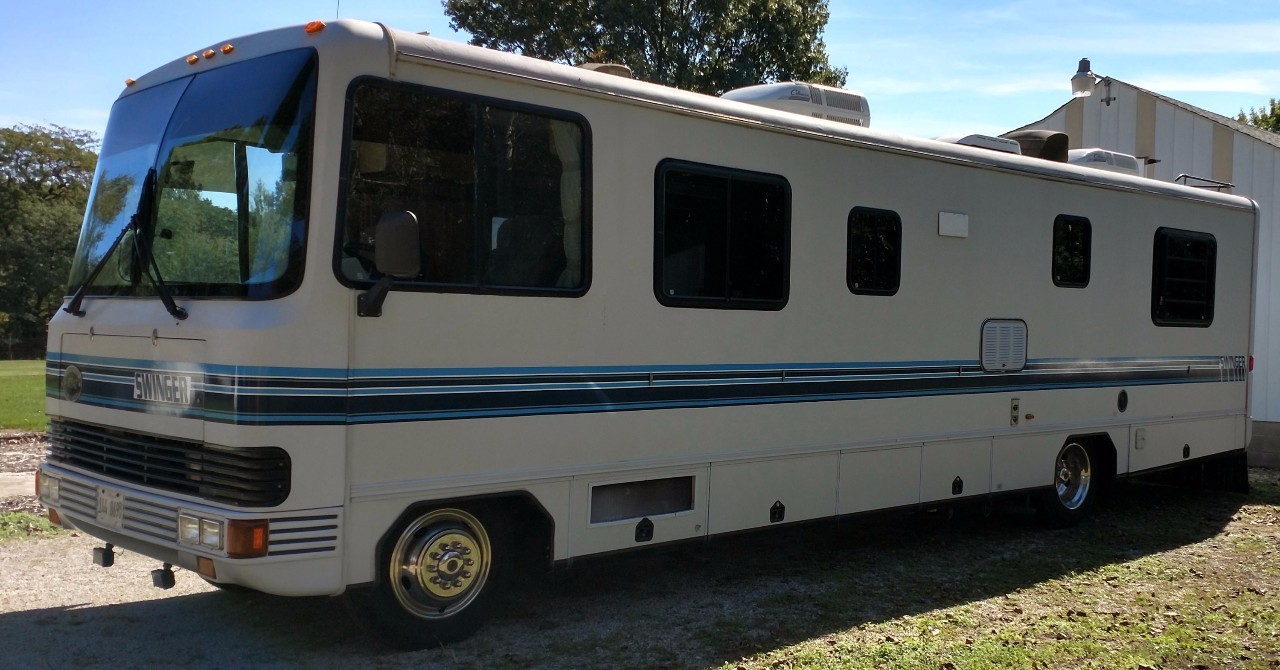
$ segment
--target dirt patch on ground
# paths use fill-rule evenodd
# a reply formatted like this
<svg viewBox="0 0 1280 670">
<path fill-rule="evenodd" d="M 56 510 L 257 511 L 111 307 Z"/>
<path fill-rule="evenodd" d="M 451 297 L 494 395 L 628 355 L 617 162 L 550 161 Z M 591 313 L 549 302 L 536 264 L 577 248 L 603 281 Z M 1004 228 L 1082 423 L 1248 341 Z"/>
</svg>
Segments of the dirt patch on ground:
<svg viewBox="0 0 1280 670">
<path fill-rule="evenodd" d="M 32 474 L 46 455 L 48 442 L 46 434 L 29 432 L 3 431 L 0 435 L 0 475 Z M 0 496 L 0 513 L 23 512 L 38 514 L 44 512 L 35 495 L 19 495 L 17 496 Z"/>
<path fill-rule="evenodd" d="M 44 459 L 48 445 L 47 436 L 43 433 L 17 432 L 0 433 L 0 473 L 25 473 L 34 472 L 40 462 Z"/>
</svg>

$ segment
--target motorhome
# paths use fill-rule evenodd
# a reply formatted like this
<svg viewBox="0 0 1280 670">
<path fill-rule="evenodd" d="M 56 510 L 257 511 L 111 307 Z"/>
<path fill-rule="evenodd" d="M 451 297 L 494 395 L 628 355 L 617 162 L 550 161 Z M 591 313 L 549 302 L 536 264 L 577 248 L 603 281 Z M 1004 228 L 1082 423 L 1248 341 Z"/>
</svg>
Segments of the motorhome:
<svg viewBox="0 0 1280 670">
<path fill-rule="evenodd" d="M 129 83 L 113 106 L 63 307 L 49 324 L 47 382 L 51 450 L 37 477 L 40 497 L 58 523 L 101 539 L 94 561 L 108 567 L 119 547 L 155 558 L 157 585 L 172 585 L 175 566 L 213 583 L 293 596 L 353 593 L 389 638 L 412 647 L 471 635 L 514 570 L 565 564 L 583 557 L 878 510 L 923 508 L 1009 496 L 1032 500 L 1051 524 L 1085 518 L 1109 481 L 1172 467 L 1212 469 L 1238 485 L 1244 474 L 1258 208 L 1244 198 L 981 148 L 910 137 L 488 50 L 363 22 L 343 20 L 282 29 L 204 46 Z"/>
</svg>

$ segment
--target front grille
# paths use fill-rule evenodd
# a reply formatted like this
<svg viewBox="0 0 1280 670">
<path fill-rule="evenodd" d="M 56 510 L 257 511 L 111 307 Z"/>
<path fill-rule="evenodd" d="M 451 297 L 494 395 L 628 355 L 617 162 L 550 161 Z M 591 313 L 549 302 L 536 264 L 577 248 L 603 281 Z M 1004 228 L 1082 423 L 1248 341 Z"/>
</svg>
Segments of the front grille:
<svg viewBox="0 0 1280 670">
<path fill-rule="evenodd" d="M 291 464 L 287 452 L 277 447 L 229 448 L 74 422 L 51 420 L 49 461 L 123 481 L 241 507 L 267 507 L 282 504 L 289 494 Z"/>
</svg>

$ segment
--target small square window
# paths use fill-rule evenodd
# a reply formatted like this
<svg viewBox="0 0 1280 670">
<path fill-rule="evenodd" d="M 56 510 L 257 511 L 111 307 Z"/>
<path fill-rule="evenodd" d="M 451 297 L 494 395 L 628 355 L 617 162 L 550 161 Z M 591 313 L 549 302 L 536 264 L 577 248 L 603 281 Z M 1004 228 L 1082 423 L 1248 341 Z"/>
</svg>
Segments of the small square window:
<svg viewBox="0 0 1280 670">
<path fill-rule="evenodd" d="M 1091 224 L 1087 218 L 1065 215 L 1060 215 L 1055 219 L 1053 228 L 1052 271 L 1053 282 L 1058 287 L 1083 288 L 1088 285 L 1090 277 L 1091 253 Z"/>
<path fill-rule="evenodd" d="M 859 207 L 850 211 L 848 224 L 847 285 L 852 293 L 866 295 L 895 295 L 900 285 L 901 265 L 902 227 L 900 216 L 892 211 Z"/>
</svg>

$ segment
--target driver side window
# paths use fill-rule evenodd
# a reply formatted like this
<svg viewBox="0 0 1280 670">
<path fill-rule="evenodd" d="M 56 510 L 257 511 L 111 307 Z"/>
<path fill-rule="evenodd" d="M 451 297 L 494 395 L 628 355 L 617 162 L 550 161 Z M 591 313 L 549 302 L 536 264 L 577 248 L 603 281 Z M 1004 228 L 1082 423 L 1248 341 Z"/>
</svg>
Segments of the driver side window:
<svg viewBox="0 0 1280 670">
<path fill-rule="evenodd" d="M 396 287 L 435 291 L 561 294 L 579 295 L 586 289 L 587 263 L 586 142 L 585 123 L 576 116 L 419 87 L 369 80 L 357 83 L 350 96 L 350 124 L 340 271 L 345 280 L 359 282 L 379 278 L 372 262 L 374 224 L 387 211 L 412 211 L 419 222 L 420 275 L 396 283 Z"/>
</svg>

